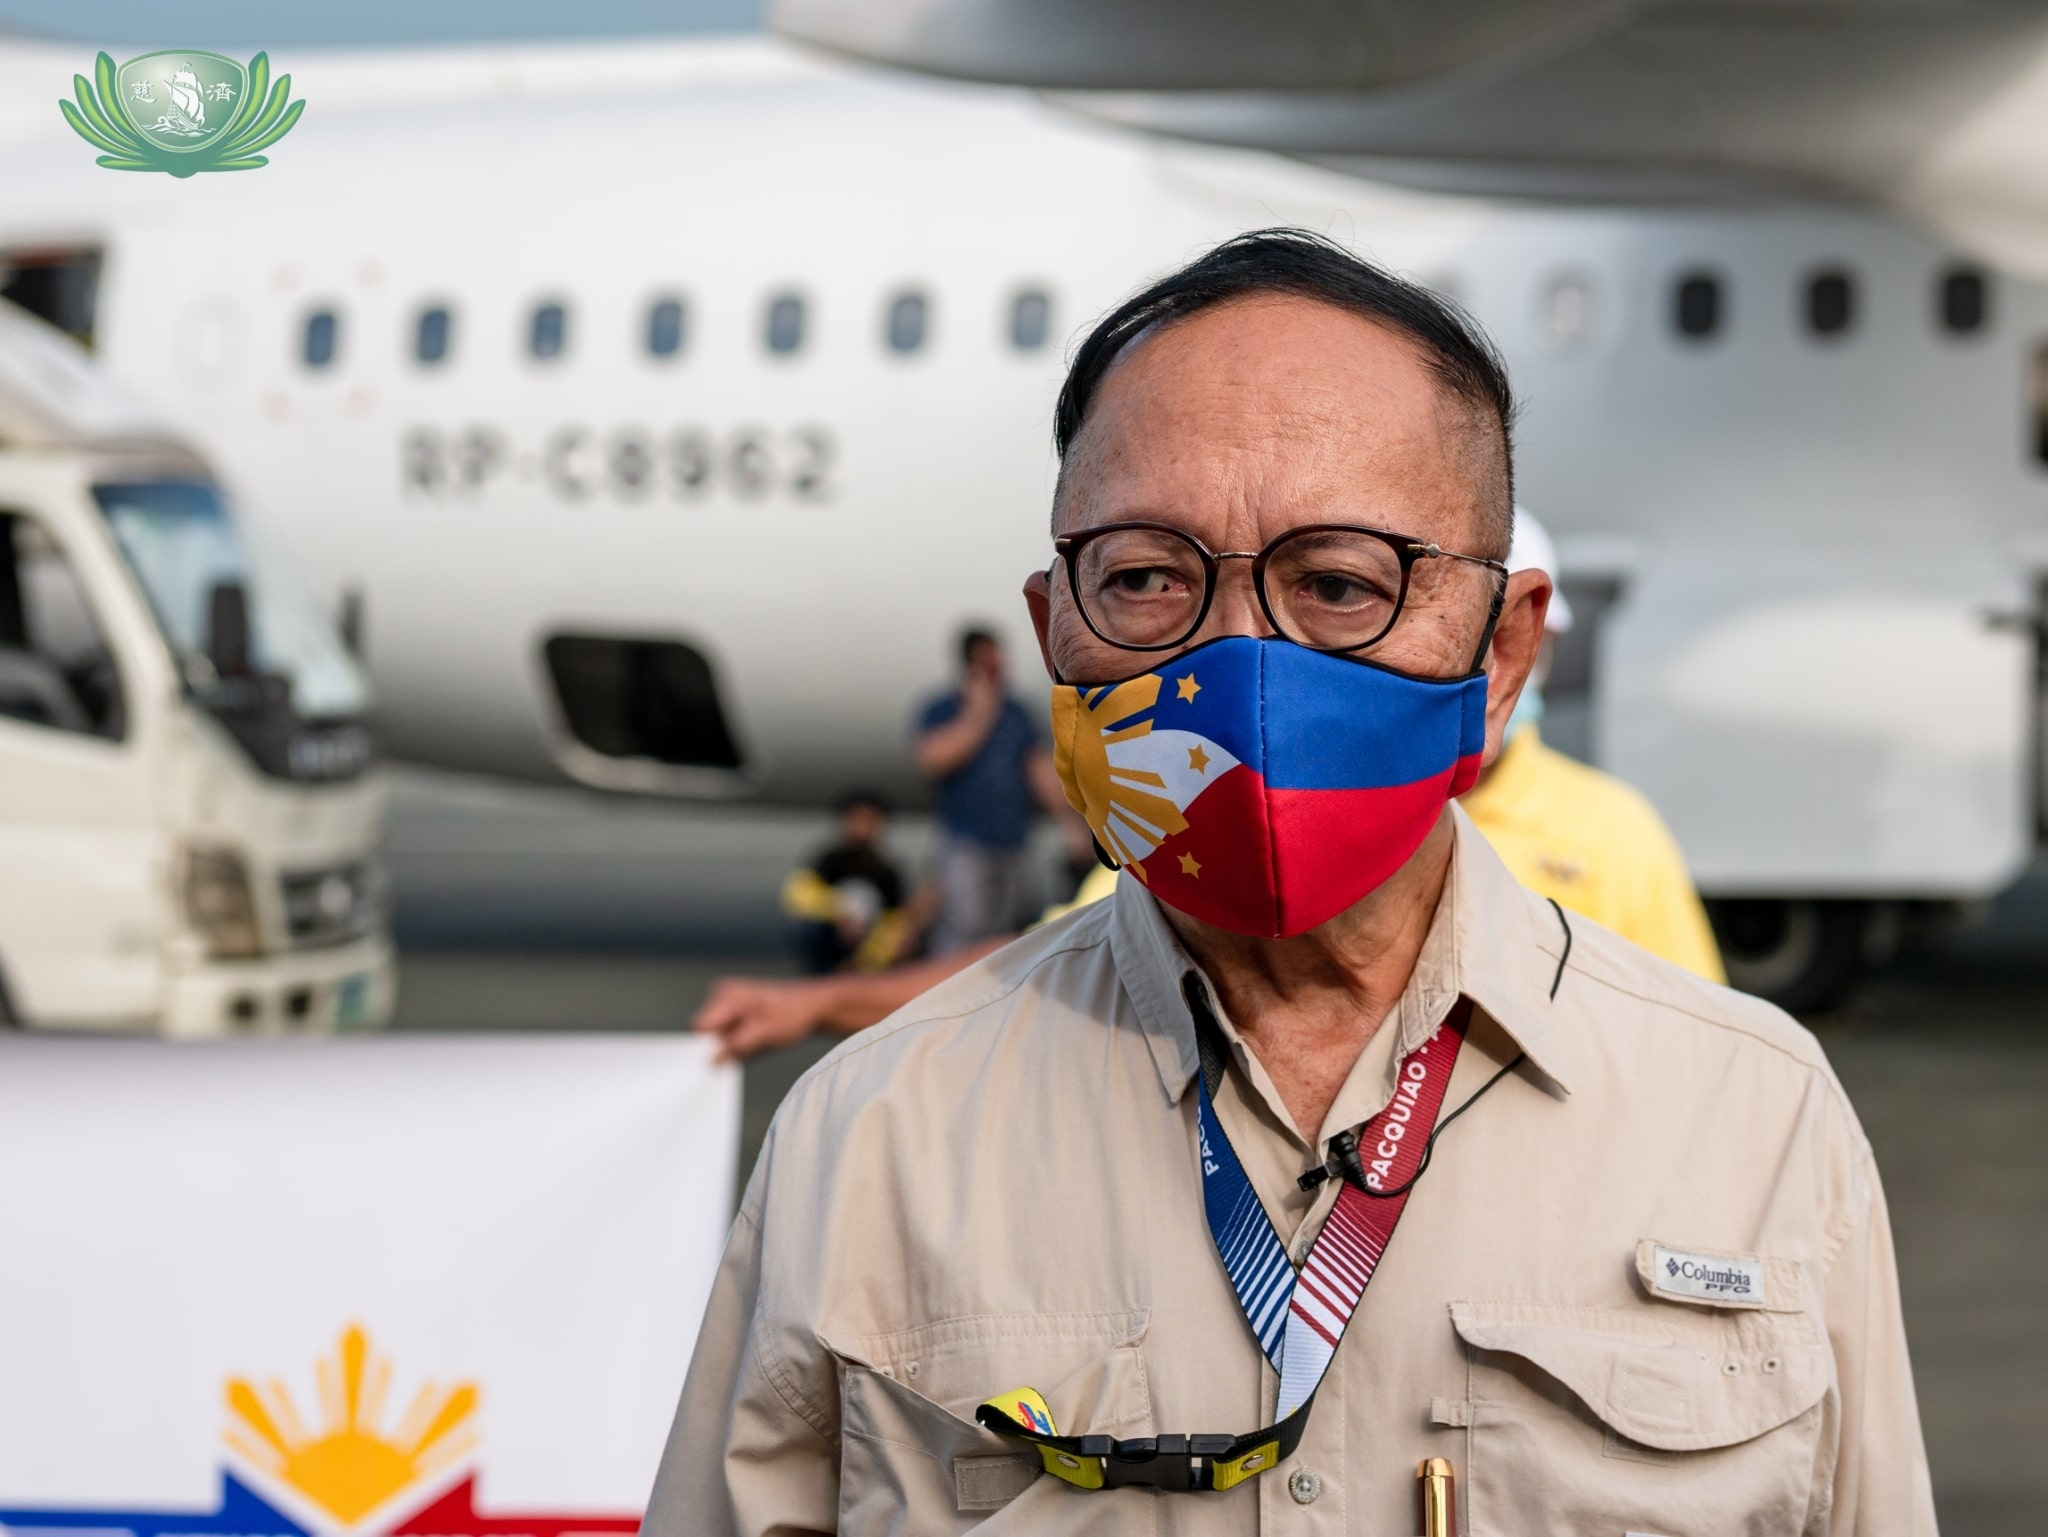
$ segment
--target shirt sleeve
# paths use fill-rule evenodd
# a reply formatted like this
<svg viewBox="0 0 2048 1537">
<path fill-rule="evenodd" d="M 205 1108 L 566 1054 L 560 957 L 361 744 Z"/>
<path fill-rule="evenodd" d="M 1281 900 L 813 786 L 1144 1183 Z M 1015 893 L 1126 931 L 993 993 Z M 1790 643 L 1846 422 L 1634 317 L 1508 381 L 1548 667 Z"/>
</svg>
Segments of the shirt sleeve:
<svg viewBox="0 0 2048 1537">
<path fill-rule="evenodd" d="M 960 697 L 953 692 L 937 696 L 926 703 L 919 710 L 913 732 L 914 737 L 949 723 L 958 715 L 960 708 Z"/>
<path fill-rule="evenodd" d="M 837 1531 L 838 1456 L 828 1433 L 837 1429 L 815 1409 L 794 1396 L 793 1384 L 761 1347 L 767 1335 L 760 1316 L 761 1234 L 756 1220 L 744 1206 L 730 1234 L 641 1529 L 642 1537 L 796 1537 Z"/>
<path fill-rule="evenodd" d="M 1859 1149 L 1861 1209 L 1835 1253 L 1825 1282 L 1828 1328 L 1842 1404 L 1830 1508 L 1807 1528 L 1847 1537 L 1935 1537 L 1936 1521 L 1930 1478 L 1907 1349 L 1888 1213 L 1874 1164 L 1866 1149 Z"/>
</svg>

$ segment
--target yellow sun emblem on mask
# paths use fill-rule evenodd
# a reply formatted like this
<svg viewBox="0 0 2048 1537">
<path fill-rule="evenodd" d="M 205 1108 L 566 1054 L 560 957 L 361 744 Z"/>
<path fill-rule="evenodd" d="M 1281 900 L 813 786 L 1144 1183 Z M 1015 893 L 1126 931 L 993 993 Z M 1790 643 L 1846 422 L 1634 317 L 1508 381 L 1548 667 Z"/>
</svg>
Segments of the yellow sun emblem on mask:
<svg viewBox="0 0 2048 1537">
<path fill-rule="evenodd" d="M 1053 697 L 1054 760 L 1069 800 L 1117 863 L 1147 880 L 1140 859 L 1188 825 L 1179 807 L 1164 793 L 1165 781 L 1157 772 L 1113 766 L 1108 753 L 1111 745 L 1151 734 L 1151 717 L 1126 725 L 1120 724 L 1156 706 L 1162 679 L 1149 673 L 1089 696 L 1081 689 L 1061 688 Z M 1133 843 L 1138 836 L 1150 840 L 1142 845 Z"/>
<path fill-rule="evenodd" d="M 332 1356 L 315 1360 L 322 1423 L 318 1434 L 308 1431 L 285 1384 L 274 1378 L 260 1387 L 247 1379 L 231 1379 L 225 1392 L 232 1420 L 224 1432 L 227 1443 L 254 1465 L 300 1493 L 345 1524 L 353 1524 L 413 1484 L 444 1467 L 476 1444 L 471 1420 L 479 1397 L 474 1383 L 445 1388 L 423 1383 L 389 1435 L 379 1428 L 392 1375 L 389 1358 L 375 1356 L 361 1327 L 349 1326 Z"/>
</svg>

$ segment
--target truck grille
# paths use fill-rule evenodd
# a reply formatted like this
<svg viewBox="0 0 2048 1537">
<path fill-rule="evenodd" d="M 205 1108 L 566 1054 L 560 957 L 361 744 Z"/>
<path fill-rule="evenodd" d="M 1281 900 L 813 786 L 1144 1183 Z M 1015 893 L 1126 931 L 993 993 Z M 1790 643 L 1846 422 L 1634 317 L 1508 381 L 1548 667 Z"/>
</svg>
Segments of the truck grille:
<svg viewBox="0 0 2048 1537">
<path fill-rule="evenodd" d="M 367 935 L 379 922 L 382 900 L 382 875 L 374 862 L 364 862 L 283 874 L 282 893 L 288 934 L 294 946 L 311 947 L 343 943 Z"/>
</svg>

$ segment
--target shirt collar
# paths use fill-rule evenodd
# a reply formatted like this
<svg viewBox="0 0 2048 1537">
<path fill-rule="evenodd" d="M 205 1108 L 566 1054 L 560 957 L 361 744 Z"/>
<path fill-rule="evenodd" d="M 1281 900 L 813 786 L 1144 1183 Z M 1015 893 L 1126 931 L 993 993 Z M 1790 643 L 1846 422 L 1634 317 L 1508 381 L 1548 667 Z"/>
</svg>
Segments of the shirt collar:
<svg viewBox="0 0 2048 1537">
<path fill-rule="evenodd" d="M 1453 804 L 1453 856 L 1444 892 L 1416 965 L 1390 1019 L 1400 1054 L 1414 1049 L 1462 995 L 1487 1014 L 1561 1091 L 1568 1093 L 1575 1041 L 1568 999 L 1550 996 L 1567 950 L 1567 927 L 1550 903 L 1519 884 L 1464 812 Z M 1200 973 L 1143 883 L 1127 876 L 1117 882 L 1109 939 L 1119 977 L 1138 1014 L 1168 1101 L 1177 1103 L 1200 1067 L 1193 1026 L 1181 994 L 1181 980 L 1190 969 Z"/>
</svg>

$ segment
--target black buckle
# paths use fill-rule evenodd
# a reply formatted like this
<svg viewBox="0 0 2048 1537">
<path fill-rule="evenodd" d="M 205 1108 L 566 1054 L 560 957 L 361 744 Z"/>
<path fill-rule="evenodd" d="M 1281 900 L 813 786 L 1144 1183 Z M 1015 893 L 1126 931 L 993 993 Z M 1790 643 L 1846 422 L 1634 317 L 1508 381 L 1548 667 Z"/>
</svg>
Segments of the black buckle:
<svg viewBox="0 0 2048 1537">
<path fill-rule="evenodd" d="M 1210 1489 L 1209 1460 L 1229 1454 L 1236 1439 L 1222 1434 L 1168 1435 L 1122 1440 L 1100 1435 L 1081 1436 L 1076 1449 L 1082 1456 L 1102 1458 L 1105 1488 L 1141 1486 L 1169 1492 L 1205 1491 Z"/>
</svg>

